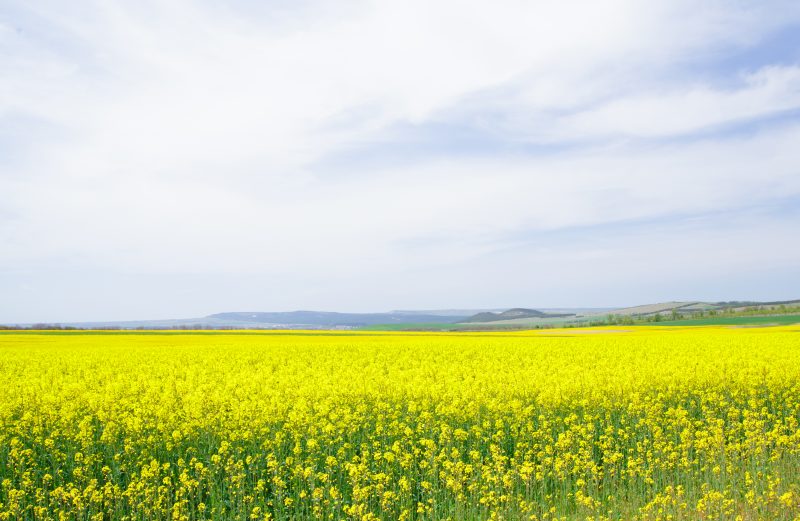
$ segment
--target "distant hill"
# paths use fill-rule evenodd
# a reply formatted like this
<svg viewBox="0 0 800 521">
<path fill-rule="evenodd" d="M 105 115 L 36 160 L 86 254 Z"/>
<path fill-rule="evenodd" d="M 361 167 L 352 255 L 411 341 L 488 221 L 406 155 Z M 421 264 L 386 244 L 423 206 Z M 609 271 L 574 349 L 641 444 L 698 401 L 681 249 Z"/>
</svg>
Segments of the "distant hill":
<svg viewBox="0 0 800 521">
<path fill-rule="evenodd" d="M 340 326 L 358 327 L 379 324 L 406 323 L 429 323 L 458 322 L 468 317 L 461 315 L 415 314 L 409 312 L 393 313 L 348 313 L 313 311 L 293 311 L 289 312 L 229 312 L 210 315 L 208 318 L 229 322 L 237 322 L 276 325 L 303 325 L 333 327 Z"/>
<path fill-rule="evenodd" d="M 782 307 L 787 308 L 800 306 L 800 300 L 762 302 L 754 301 L 705 302 L 699 301 L 676 301 L 656 303 L 613 309 L 563 310 L 573 312 L 566 314 L 547 313 L 537 310 L 517 308 L 500 313 L 479 313 L 463 321 L 462 325 L 479 326 L 486 328 L 562 326 L 586 324 L 596 321 L 601 321 L 610 316 L 619 317 L 627 317 L 638 320 L 657 317 L 661 323 L 667 316 L 673 320 L 684 318 L 696 317 L 700 314 L 731 312 L 735 313 L 753 309 L 752 314 L 762 310 L 766 313 L 777 311 Z"/>
<path fill-rule="evenodd" d="M 702 309 L 714 309 L 715 305 L 706 304 L 701 302 L 691 301 L 685 302 L 669 302 L 649 304 L 623 308 L 613 310 L 608 313 L 621 316 L 645 316 L 653 314 L 662 314 L 683 309 L 688 311 Z"/>
<path fill-rule="evenodd" d="M 411 315 L 432 315 L 448 317 L 457 317 L 462 318 L 485 312 L 502 312 L 507 308 L 483 309 L 453 309 L 431 310 L 393 310 L 388 313 L 393 314 L 406 316 Z"/>
<path fill-rule="evenodd" d="M 564 314 L 546 313 L 538 310 L 522 308 L 514 308 L 499 313 L 491 312 L 485 312 L 476 314 L 462 321 L 462 323 L 482 323 L 529 318 L 556 318 L 574 316 L 574 314 Z"/>
<path fill-rule="evenodd" d="M 7 323 L 0 326 L 31 328 L 64 327 L 85 329 L 352 329 L 368 327 L 374 329 L 386 326 L 387 330 L 433 328 L 438 329 L 494 329 L 577 325 L 603 321 L 611 317 L 629 317 L 634 320 L 658 319 L 658 323 L 667 320 L 696 319 L 722 313 L 747 314 L 752 315 L 796 312 L 800 304 L 800 300 L 763 302 L 749 301 L 708 302 L 696 301 L 674 301 L 619 308 L 571 308 L 547 309 L 515 308 L 505 310 L 487 309 L 401 310 L 376 313 L 346 313 L 302 310 L 286 312 L 224 312 L 201 317 L 184 319 L 75 322 L 36 324 L 19 324 Z"/>
<path fill-rule="evenodd" d="M 610 311 L 611 314 L 625 316 L 646 316 L 658 314 L 689 314 L 700 311 L 724 311 L 731 310 L 735 311 L 747 308 L 758 308 L 766 310 L 778 308 L 781 306 L 796 306 L 800 305 L 800 300 L 789 300 L 787 301 L 768 301 L 770 302 L 748 301 L 709 302 L 693 301 L 681 301 L 650 304 L 618 309 Z"/>
<path fill-rule="evenodd" d="M 422 324 L 435 323 L 439 324 L 457 322 L 467 318 L 468 314 L 455 314 L 450 310 L 446 310 L 440 314 L 436 311 L 422 312 L 345 313 L 312 311 L 270 312 L 223 312 L 203 317 L 180 319 L 112 321 L 70 322 L 39 324 L 5 324 L 9 326 L 32 327 L 57 326 L 84 329 L 350 329 L 379 324 L 394 324 L 411 323 Z"/>
</svg>

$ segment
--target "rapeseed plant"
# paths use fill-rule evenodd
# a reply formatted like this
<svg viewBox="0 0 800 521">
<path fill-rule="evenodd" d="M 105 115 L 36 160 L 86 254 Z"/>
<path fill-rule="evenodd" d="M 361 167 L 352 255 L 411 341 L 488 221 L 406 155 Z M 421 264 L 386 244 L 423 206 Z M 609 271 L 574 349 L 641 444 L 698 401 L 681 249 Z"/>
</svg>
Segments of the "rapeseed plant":
<svg viewBox="0 0 800 521">
<path fill-rule="evenodd" d="M 260 332 L 127 334 L 121 333 L 0 333 L 0 520 L 125 520 L 276 519 L 444 520 L 497 519 L 562 520 L 799 519 L 800 507 L 800 333 L 797 327 L 752 329 L 631 327 L 628 331 L 581 334 L 575 330 L 469 334 Z"/>
</svg>

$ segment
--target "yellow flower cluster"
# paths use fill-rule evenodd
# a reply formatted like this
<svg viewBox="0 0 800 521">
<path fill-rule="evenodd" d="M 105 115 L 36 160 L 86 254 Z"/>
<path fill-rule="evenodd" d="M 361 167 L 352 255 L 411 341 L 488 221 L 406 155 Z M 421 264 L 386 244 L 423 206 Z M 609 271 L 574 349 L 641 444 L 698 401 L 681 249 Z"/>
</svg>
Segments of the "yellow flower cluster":
<svg viewBox="0 0 800 521">
<path fill-rule="evenodd" d="M 757 520 L 800 520 L 800 327 L 749 329 L 632 327 L 618 333 L 610 329 L 458 334 L 284 332 L 0 333 L 0 520 L 244 520 L 293 519 L 426 520 L 520 519 L 539 520 Z"/>
</svg>

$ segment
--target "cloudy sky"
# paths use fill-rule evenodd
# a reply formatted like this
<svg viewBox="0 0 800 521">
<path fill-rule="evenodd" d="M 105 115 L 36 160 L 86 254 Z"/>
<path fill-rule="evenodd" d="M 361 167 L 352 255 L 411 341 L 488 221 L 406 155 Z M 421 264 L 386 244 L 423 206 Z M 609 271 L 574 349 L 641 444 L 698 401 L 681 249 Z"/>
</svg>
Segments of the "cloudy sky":
<svg viewBox="0 0 800 521">
<path fill-rule="evenodd" d="M 313 309 L 363 311 L 417 308 L 615 306 L 663 300 L 800 299 L 800 4 L 796 1 L 613 0 L 606 2 L 534 1 L 229 1 L 5 1 L 0 4 L 0 322 L 104 320 L 192 317 L 221 311 Z"/>
</svg>

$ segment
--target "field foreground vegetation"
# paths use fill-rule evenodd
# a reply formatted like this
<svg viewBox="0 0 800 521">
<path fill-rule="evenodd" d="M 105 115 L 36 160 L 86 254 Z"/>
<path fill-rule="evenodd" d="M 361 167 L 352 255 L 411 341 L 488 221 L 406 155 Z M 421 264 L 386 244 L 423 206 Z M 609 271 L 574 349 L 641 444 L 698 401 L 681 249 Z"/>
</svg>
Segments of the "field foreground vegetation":
<svg viewBox="0 0 800 521">
<path fill-rule="evenodd" d="M 549 330 L 513 333 L 150 333 L 0 333 L 0 519 L 114 519 L 366 519 L 491 519 L 800 520 L 800 326 L 749 329 L 629 327 L 624 331 Z"/>
</svg>

